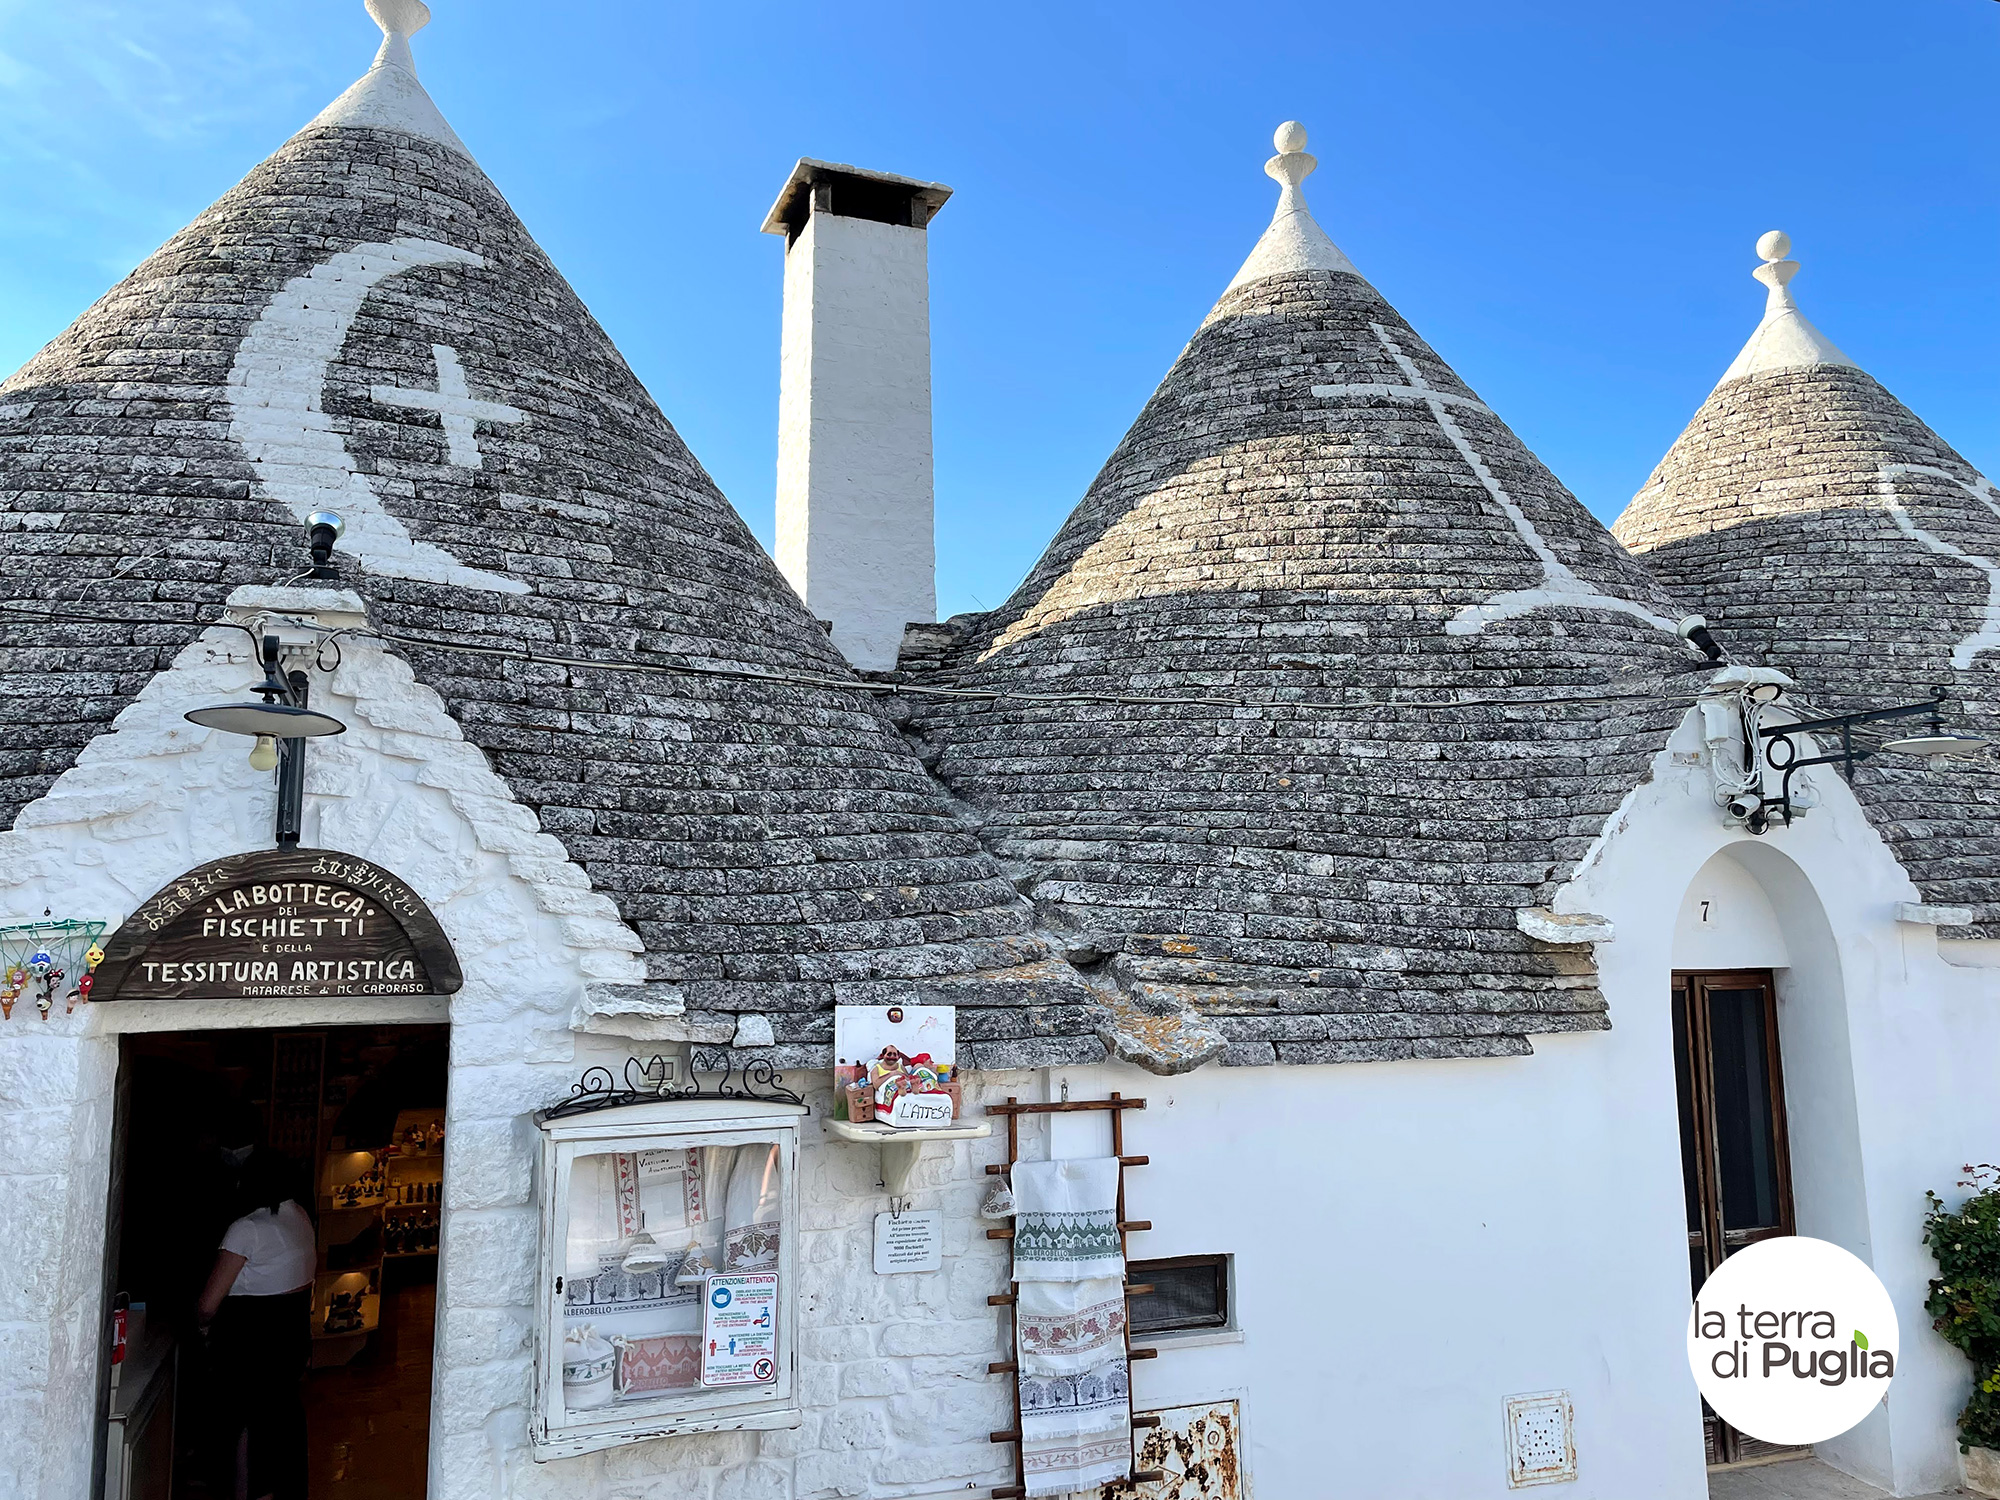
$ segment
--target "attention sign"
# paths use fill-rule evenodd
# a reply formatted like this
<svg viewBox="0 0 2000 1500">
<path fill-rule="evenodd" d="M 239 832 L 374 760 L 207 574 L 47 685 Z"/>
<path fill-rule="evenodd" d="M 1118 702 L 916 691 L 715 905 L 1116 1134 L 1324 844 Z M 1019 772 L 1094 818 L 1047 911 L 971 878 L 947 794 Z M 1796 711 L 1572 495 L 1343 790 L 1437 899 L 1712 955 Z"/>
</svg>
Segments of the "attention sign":
<svg viewBox="0 0 2000 1500">
<path fill-rule="evenodd" d="M 435 919 L 420 898 L 399 878 L 365 860 L 333 851 L 290 849 L 231 856 L 194 869 L 164 887 L 128 917 L 108 944 L 93 1000 L 157 1000 L 363 997 L 456 992 L 462 981 L 456 958 Z"/>
<path fill-rule="evenodd" d="M 777 1379 L 777 1275 L 765 1273 L 712 1276 L 706 1279 L 701 1382 L 704 1386 L 767 1384 Z"/>
</svg>

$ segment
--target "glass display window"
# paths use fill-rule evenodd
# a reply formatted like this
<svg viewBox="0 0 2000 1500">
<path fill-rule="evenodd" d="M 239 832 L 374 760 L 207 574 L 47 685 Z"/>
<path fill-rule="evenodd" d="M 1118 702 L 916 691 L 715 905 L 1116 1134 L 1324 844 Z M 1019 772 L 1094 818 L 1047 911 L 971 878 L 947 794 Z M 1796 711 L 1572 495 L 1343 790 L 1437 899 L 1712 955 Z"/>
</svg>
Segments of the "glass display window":
<svg viewBox="0 0 2000 1500">
<path fill-rule="evenodd" d="M 556 1457 L 681 1432 L 797 1426 L 796 1390 L 796 1182 L 799 1106 L 745 1101 L 688 1100 L 622 1106 L 543 1123 L 540 1190 L 543 1218 L 536 1377 L 540 1404 L 534 1433 L 537 1458 Z"/>
</svg>

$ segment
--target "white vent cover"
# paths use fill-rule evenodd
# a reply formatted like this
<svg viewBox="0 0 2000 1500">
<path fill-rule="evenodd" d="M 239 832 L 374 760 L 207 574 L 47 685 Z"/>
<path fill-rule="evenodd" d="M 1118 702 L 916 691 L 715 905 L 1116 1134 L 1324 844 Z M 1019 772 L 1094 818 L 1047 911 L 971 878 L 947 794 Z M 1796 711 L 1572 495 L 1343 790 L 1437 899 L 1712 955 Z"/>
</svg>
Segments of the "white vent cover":
<svg viewBox="0 0 2000 1500">
<path fill-rule="evenodd" d="M 1508 1397 L 1506 1404 L 1509 1472 L 1508 1483 L 1513 1488 L 1575 1480 L 1577 1476 L 1573 1407 L 1570 1395 L 1563 1390 Z"/>
</svg>

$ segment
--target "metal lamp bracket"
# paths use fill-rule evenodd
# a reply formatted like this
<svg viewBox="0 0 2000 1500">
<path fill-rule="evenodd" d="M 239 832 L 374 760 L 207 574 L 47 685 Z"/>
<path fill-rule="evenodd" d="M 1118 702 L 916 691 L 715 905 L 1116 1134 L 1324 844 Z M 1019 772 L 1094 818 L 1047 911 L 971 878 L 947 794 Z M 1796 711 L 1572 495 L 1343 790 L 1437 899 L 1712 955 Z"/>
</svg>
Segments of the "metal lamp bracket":
<svg viewBox="0 0 2000 1500">
<path fill-rule="evenodd" d="M 1947 694 L 1941 687 L 1930 701 L 1878 710 L 1828 716 L 1754 728 L 1754 742 L 1745 747 L 1756 761 L 1780 773 L 1779 794 L 1776 798 L 1761 796 L 1757 813 L 1749 822 L 1750 832 L 1762 834 L 1767 828 L 1774 810 L 1787 827 L 1795 820 L 1792 779 L 1800 770 L 1819 765 L 1837 765 L 1851 783 L 1856 764 L 1877 754 L 1877 747 L 1855 742 L 1854 731 L 1859 726 L 1927 714 L 1932 735 L 1943 735 L 1943 708 Z M 1800 755 L 1802 736 L 1837 739 L 1839 748 L 1829 753 Z M 1803 740 L 1805 748 L 1817 748 L 1813 739 Z"/>
</svg>

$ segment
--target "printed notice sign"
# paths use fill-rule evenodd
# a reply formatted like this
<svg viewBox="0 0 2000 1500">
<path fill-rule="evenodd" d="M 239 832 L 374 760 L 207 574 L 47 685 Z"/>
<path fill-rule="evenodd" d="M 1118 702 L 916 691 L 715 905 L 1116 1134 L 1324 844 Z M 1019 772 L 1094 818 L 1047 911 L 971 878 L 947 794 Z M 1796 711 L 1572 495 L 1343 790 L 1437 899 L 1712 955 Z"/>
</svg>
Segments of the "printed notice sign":
<svg viewBox="0 0 2000 1500">
<path fill-rule="evenodd" d="M 703 1386 L 732 1386 L 771 1383 L 777 1379 L 777 1274 L 713 1275 L 706 1280 L 701 1382 Z"/>
<path fill-rule="evenodd" d="M 879 1213 L 875 1216 L 874 1269 L 877 1274 L 934 1271 L 941 1268 L 942 1246 L 942 1212 Z"/>
</svg>

